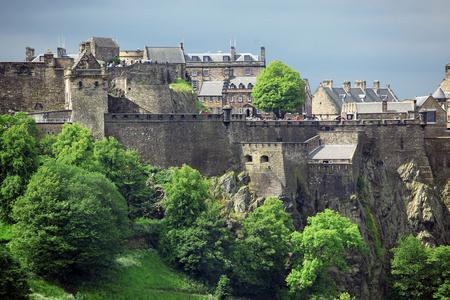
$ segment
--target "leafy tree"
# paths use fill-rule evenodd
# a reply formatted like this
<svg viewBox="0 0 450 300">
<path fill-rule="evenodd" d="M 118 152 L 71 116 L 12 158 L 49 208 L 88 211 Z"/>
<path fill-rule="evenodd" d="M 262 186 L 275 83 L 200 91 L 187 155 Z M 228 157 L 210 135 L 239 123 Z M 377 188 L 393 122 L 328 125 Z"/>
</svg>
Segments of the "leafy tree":
<svg viewBox="0 0 450 300">
<path fill-rule="evenodd" d="M 22 269 L 17 261 L 13 259 L 7 251 L 4 246 L 0 246 L 0 298 L 7 300 L 28 299 L 28 295 L 30 290 L 27 281 L 27 275 Z"/>
<path fill-rule="evenodd" d="M 354 224 L 348 219 L 329 209 L 308 218 L 308 223 L 303 232 L 294 232 L 292 235 L 292 240 L 294 251 L 298 258 L 286 280 L 292 292 L 302 295 L 325 294 L 329 296 L 334 293 L 333 283 L 328 274 L 330 268 L 335 267 L 339 270 L 344 271 L 348 268 L 344 257 L 344 252 L 353 249 L 362 251 L 365 247 L 361 235 L 356 224 Z"/>
<path fill-rule="evenodd" d="M 161 243 L 161 248 L 167 260 L 172 264 L 182 268 L 185 271 L 195 276 L 202 277 L 211 282 L 216 282 L 221 274 L 226 271 L 229 264 L 227 257 L 227 253 L 230 245 L 230 236 L 224 220 L 220 215 L 220 206 L 216 203 L 210 203 L 205 210 L 199 214 L 194 223 L 188 226 L 174 228 L 169 225 L 163 236 Z"/>
<path fill-rule="evenodd" d="M 232 295 L 232 290 L 230 280 L 227 275 L 221 275 L 216 287 L 215 292 L 215 296 L 216 296 L 218 300 L 220 300 L 227 299 L 225 298 Z"/>
<path fill-rule="evenodd" d="M 393 286 L 401 298 L 408 299 L 449 299 L 450 295 L 450 246 L 440 246 L 433 249 L 425 246 L 416 238 L 411 235 L 400 240 L 398 247 L 392 249 L 394 256 L 391 262 L 391 272 L 394 277 L 394 282 Z"/>
<path fill-rule="evenodd" d="M 236 240 L 236 244 L 233 253 L 233 259 L 234 263 L 233 274 L 235 278 L 236 291 L 240 291 L 245 294 L 273 294 L 277 288 L 282 286 L 286 271 L 286 265 L 291 246 L 289 241 L 290 235 L 294 229 L 291 216 L 285 212 L 282 201 L 274 197 L 270 197 L 265 200 L 264 204 L 256 209 L 243 221 L 241 236 Z"/>
<path fill-rule="evenodd" d="M 282 117 L 287 112 L 294 112 L 298 107 L 304 103 L 305 97 L 305 83 L 301 78 L 299 73 L 293 70 L 286 65 L 279 61 L 273 61 L 257 76 L 257 80 L 252 92 L 252 96 L 254 99 L 254 105 L 259 109 L 266 111 L 273 111 L 278 117 Z"/>
<path fill-rule="evenodd" d="M 78 124 L 65 124 L 61 132 L 57 136 L 56 140 L 52 145 L 54 157 L 60 162 L 77 166 L 89 169 L 93 161 L 92 154 L 93 156 L 94 141 L 89 129 L 83 127 Z"/>
<path fill-rule="evenodd" d="M 72 280 L 78 276 L 93 274 L 110 264 L 115 254 L 120 250 L 121 240 L 126 236 L 128 228 L 128 221 L 125 201 L 112 183 L 99 173 L 92 173 L 77 167 L 52 160 L 47 160 L 31 178 L 24 196 L 17 200 L 13 209 L 13 216 L 17 223 L 13 226 L 15 237 L 10 244 L 13 253 L 32 271 L 46 277 L 63 281 Z"/>
<path fill-rule="evenodd" d="M 153 213 L 153 206 L 154 202 L 153 191 L 146 183 L 149 170 L 139 161 L 139 157 L 136 151 L 129 150 L 125 150 L 123 146 L 113 137 L 109 137 L 95 142 L 93 152 L 93 162 L 90 169 L 100 172 L 113 182 L 127 201 L 130 218 L 143 217 L 150 217 Z"/>
<path fill-rule="evenodd" d="M 201 212 L 205 211 L 206 207 L 205 201 L 208 197 L 208 183 L 198 171 L 184 164 L 181 168 L 175 170 L 171 177 L 169 182 L 164 186 L 165 192 L 165 197 L 163 203 L 165 211 L 165 220 L 170 228 L 178 228 L 192 225 Z"/>
<path fill-rule="evenodd" d="M 37 161 L 38 149 L 36 140 L 38 135 L 37 128 L 33 120 L 24 114 L 16 114 L 14 115 L 0 115 L 0 220 L 9 223 L 13 222 L 10 216 L 12 206 L 18 196 L 22 194 L 26 186 L 27 182 L 37 167 Z"/>
</svg>

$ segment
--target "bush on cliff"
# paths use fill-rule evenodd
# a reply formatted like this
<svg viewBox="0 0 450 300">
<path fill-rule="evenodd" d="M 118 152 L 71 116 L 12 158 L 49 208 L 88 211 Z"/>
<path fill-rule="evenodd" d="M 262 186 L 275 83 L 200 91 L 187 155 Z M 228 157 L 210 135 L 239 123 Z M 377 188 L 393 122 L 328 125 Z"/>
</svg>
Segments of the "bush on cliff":
<svg viewBox="0 0 450 300">
<path fill-rule="evenodd" d="M 128 221 L 125 201 L 112 183 L 102 175 L 98 173 L 92 173 L 77 167 L 65 164 L 49 159 L 33 176 L 28 185 L 24 196 L 17 200 L 13 209 L 13 216 L 17 222 L 14 226 L 14 232 L 15 236 L 11 243 L 12 253 L 18 257 L 24 265 L 34 272 L 45 277 L 65 281 L 72 280 L 78 276 L 94 274 L 110 264 L 116 254 L 120 249 L 122 239 L 126 236 L 128 229 Z"/>
<path fill-rule="evenodd" d="M 329 275 L 330 268 L 334 267 L 341 271 L 347 271 L 347 265 L 344 257 L 345 251 L 354 250 L 363 251 L 365 246 L 357 225 L 352 223 L 349 219 L 329 209 L 308 218 L 308 223 L 303 232 L 296 232 L 292 233 L 293 252 L 297 257 L 292 269 L 286 280 L 292 292 L 301 298 L 306 298 L 312 295 L 319 296 L 319 295 L 331 298 L 335 296 L 334 283 Z"/>
<path fill-rule="evenodd" d="M 34 121 L 24 114 L 17 114 L 13 115 L 0 115 L 0 220 L 7 223 L 13 222 L 10 215 L 12 206 L 16 199 L 24 192 L 27 182 L 37 167 L 38 150 L 37 139 L 37 128 Z"/>
<path fill-rule="evenodd" d="M 290 241 L 290 235 L 294 229 L 291 216 L 284 211 L 284 207 L 282 201 L 274 197 L 270 197 L 265 200 L 263 205 L 255 209 L 242 223 L 242 231 L 240 235 L 237 239 L 233 251 L 233 281 L 235 288 L 234 290 L 246 295 L 274 295 L 278 290 L 284 286 L 284 279 L 286 275 L 286 265 L 291 248 Z"/>
</svg>

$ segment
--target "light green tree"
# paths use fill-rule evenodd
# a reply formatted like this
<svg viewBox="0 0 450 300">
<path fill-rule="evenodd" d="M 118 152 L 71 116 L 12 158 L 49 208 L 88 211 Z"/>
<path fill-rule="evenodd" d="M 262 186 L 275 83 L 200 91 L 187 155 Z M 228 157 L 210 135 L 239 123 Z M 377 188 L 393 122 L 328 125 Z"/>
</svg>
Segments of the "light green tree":
<svg viewBox="0 0 450 300">
<path fill-rule="evenodd" d="M 305 102 L 305 83 L 301 78 L 299 73 L 293 70 L 286 65 L 279 61 L 272 61 L 257 77 L 256 83 L 252 90 L 253 104 L 259 109 L 273 112 L 279 117 L 283 117 L 286 112 L 293 112 Z"/>
<path fill-rule="evenodd" d="M 352 223 L 349 219 L 329 209 L 308 218 L 308 223 L 303 232 L 293 232 L 292 239 L 294 253 L 298 258 L 286 280 L 292 292 L 297 293 L 303 296 L 320 295 L 335 296 L 334 284 L 328 273 L 331 267 L 335 267 L 339 270 L 346 271 L 348 267 L 344 257 L 345 251 L 352 250 L 364 251 L 365 246 L 357 225 Z"/>
</svg>

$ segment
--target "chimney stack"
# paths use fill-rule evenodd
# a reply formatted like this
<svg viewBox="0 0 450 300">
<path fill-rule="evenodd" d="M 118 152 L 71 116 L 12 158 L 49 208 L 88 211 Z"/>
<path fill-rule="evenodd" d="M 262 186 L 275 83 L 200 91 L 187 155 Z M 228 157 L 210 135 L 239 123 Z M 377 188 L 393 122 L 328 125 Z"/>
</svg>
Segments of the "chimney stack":
<svg viewBox="0 0 450 300">
<path fill-rule="evenodd" d="M 380 82 L 379 80 L 375 80 L 373 83 L 373 88 L 375 91 L 375 92 L 379 91 L 377 90 L 380 89 Z"/>
<path fill-rule="evenodd" d="M 91 43 L 88 41 L 80 43 L 80 53 L 86 52 L 87 54 L 91 53 Z"/>
<path fill-rule="evenodd" d="M 366 89 L 366 81 L 362 80 L 356 80 L 355 82 L 355 86 L 358 88 L 360 88 L 364 90 Z"/>
<path fill-rule="evenodd" d="M 261 46 L 260 51 L 260 61 L 264 62 L 264 65 L 266 61 L 265 52 L 265 47 L 263 46 Z"/>
<path fill-rule="evenodd" d="M 322 85 L 323 87 L 327 87 L 332 88 L 333 86 L 333 80 L 324 80 L 323 82 L 322 80 Z"/>
<path fill-rule="evenodd" d="M 182 42 L 180 42 L 180 46 L 181 50 L 185 51 L 184 50 L 184 43 Z"/>
<path fill-rule="evenodd" d="M 388 101 L 384 100 L 382 102 L 382 111 L 383 113 L 387 112 L 387 102 Z"/>
<path fill-rule="evenodd" d="M 35 57 L 35 49 L 30 47 L 26 47 L 26 60 L 27 62 L 31 62 Z"/>
<path fill-rule="evenodd" d="M 230 52 L 231 56 L 231 61 L 236 61 L 236 50 L 234 46 L 231 46 Z"/>
<path fill-rule="evenodd" d="M 344 91 L 348 93 L 350 91 L 351 87 L 351 82 L 349 81 L 344 81 L 343 84 L 343 89 L 346 90 Z"/>
<path fill-rule="evenodd" d="M 57 57 L 60 58 L 65 57 L 67 56 L 66 51 L 66 49 L 61 47 L 58 47 L 57 50 Z"/>
<path fill-rule="evenodd" d="M 450 79 L 450 63 L 446 65 L 445 69 L 446 75 L 446 79 Z"/>
</svg>

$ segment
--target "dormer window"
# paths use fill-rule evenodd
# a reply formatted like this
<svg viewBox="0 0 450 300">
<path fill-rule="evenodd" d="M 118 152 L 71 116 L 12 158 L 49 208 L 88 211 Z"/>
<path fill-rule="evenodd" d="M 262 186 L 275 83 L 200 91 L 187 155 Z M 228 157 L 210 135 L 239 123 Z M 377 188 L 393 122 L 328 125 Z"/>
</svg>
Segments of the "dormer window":
<svg viewBox="0 0 450 300">
<path fill-rule="evenodd" d="M 201 61 L 200 60 L 199 56 L 192 56 L 191 60 L 197 62 Z"/>
<path fill-rule="evenodd" d="M 236 89 L 236 85 L 233 83 L 230 84 L 230 89 Z"/>
<path fill-rule="evenodd" d="M 203 56 L 203 62 L 210 62 L 211 60 L 212 59 L 208 56 Z"/>
<path fill-rule="evenodd" d="M 253 88 L 253 84 L 251 83 L 249 83 L 247 87 L 248 89 L 252 89 Z"/>
<path fill-rule="evenodd" d="M 223 61 L 225 62 L 229 62 L 230 60 L 230 56 L 223 56 Z"/>
<path fill-rule="evenodd" d="M 252 57 L 249 55 L 244 55 L 244 61 L 252 61 Z"/>
<path fill-rule="evenodd" d="M 245 85 L 242 83 L 239 84 L 239 89 L 245 89 Z"/>
</svg>

